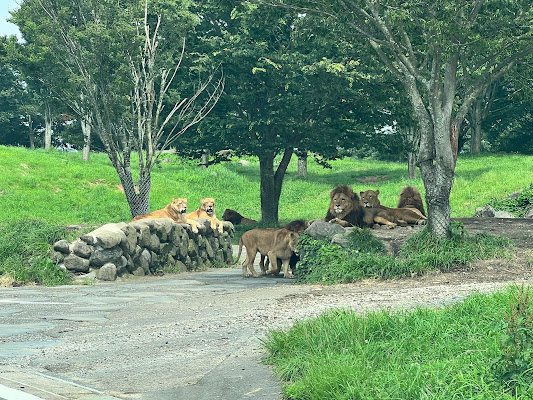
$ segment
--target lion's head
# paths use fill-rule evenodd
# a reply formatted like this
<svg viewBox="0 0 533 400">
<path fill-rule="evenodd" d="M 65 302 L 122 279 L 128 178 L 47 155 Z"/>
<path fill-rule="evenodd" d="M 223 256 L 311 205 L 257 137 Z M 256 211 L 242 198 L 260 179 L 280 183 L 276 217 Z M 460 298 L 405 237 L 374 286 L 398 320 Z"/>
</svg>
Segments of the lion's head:
<svg viewBox="0 0 533 400">
<path fill-rule="evenodd" d="M 224 221 L 228 221 L 235 225 L 239 224 L 242 220 L 244 218 L 241 214 L 234 210 L 230 209 L 225 209 L 224 214 L 223 212 L 222 218 Z"/>
<path fill-rule="evenodd" d="M 408 207 L 413 207 L 417 209 L 425 216 L 425 211 L 423 202 L 419 190 L 412 186 L 405 186 L 402 190 L 399 196 L 399 199 L 397 207 L 399 208 Z"/>
<path fill-rule="evenodd" d="M 201 204 L 200 208 L 206 212 L 208 216 L 212 217 L 215 213 L 215 202 L 214 198 L 206 198 L 200 200 Z"/>
<path fill-rule="evenodd" d="M 351 211 L 360 207 L 359 203 L 359 199 L 356 193 L 347 185 L 343 185 L 338 187 L 331 191 L 330 196 L 330 202 L 329 209 L 330 213 L 340 219 L 344 218 Z"/>
<path fill-rule="evenodd" d="M 380 201 L 378 197 L 379 193 L 380 193 L 379 190 L 373 191 L 375 190 L 366 190 L 368 191 L 360 192 L 361 203 L 363 207 L 368 208 L 376 208 L 380 206 Z"/>
<path fill-rule="evenodd" d="M 171 208 L 178 213 L 183 214 L 187 212 L 187 199 L 185 198 L 173 198 L 171 205 Z"/>
<path fill-rule="evenodd" d="M 309 222 L 304 219 L 298 219 L 290 222 L 286 225 L 283 227 L 286 229 L 293 232 L 300 233 L 304 231 L 309 227 Z"/>
</svg>

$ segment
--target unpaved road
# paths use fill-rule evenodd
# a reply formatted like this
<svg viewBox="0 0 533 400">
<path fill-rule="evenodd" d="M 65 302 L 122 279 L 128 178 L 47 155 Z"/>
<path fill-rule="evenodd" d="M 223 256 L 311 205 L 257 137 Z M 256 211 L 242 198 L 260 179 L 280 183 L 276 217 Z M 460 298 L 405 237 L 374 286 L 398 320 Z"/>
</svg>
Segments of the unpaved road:
<svg viewBox="0 0 533 400">
<path fill-rule="evenodd" d="M 41 399 L 126 399 L 159 400 L 173 399 L 198 400 L 280 399 L 281 388 L 269 368 L 260 363 L 263 352 L 261 341 L 271 328 L 287 328 L 297 320 L 315 316 L 328 309 L 342 307 L 362 312 L 378 309 L 411 308 L 417 306 L 440 306 L 457 301 L 475 291 L 493 291 L 511 283 L 533 282 L 533 272 L 529 262 L 533 256 L 533 220 L 491 220 L 464 220 L 466 230 L 505 234 L 518 243 L 513 258 L 484 261 L 449 273 L 436 273 L 414 278 L 385 281 L 369 280 L 354 284 L 328 286 L 294 285 L 290 279 L 266 277 L 243 279 L 240 267 L 160 277 L 147 277 L 124 282 L 100 283 L 90 286 L 0 288 L 0 399 L 19 400 L 22 392 L 31 393 Z M 380 230 L 376 235 L 385 238 L 393 247 L 413 231 L 396 229 L 391 231 Z"/>
</svg>

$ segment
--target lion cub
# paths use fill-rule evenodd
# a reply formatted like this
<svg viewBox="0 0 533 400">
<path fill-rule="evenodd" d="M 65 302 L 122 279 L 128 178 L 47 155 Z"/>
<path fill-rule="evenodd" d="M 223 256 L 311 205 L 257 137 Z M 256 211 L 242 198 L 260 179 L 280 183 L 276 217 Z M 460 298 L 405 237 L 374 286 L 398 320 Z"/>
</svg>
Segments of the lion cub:
<svg viewBox="0 0 533 400">
<path fill-rule="evenodd" d="M 195 220 L 199 218 L 204 218 L 210 221 L 211 228 L 215 231 L 218 227 L 218 230 L 221 234 L 223 231 L 223 223 L 217 219 L 215 212 L 215 202 L 214 198 L 206 198 L 200 200 L 201 206 L 196 210 L 185 215 L 185 217 Z"/>
<path fill-rule="evenodd" d="M 168 204 L 165 208 L 154 211 L 148 214 L 143 215 L 139 215 L 133 218 L 132 221 L 136 221 L 142 219 L 146 219 L 167 218 L 171 220 L 176 223 L 185 223 L 190 225 L 193 232 L 198 233 L 198 228 L 199 224 L 195 220 L 186 218 L 185 214 L 187 210 L 187 198 L 173 198 L 172 203 Z"/>
</svg>

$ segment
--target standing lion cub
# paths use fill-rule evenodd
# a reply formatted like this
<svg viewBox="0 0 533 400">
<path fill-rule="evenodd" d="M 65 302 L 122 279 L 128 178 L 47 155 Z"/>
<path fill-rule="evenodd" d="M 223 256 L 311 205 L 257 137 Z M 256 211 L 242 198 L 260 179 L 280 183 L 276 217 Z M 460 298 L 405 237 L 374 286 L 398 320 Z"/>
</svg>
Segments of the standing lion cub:
<svg viewBox="0 0 533 400">
<path fill-rule="evenodd" d="M 192 219 L 188 219 L 185 215 L 187 208 L 187 198 L 173 198 L 172 203 L 168 204 L 165 208 L 154 211 L 148 214 L 140 215 L 133 218 L 132 221 L 136 221 L 142 219 L 146 219 L 167 218 L 171 220 L 176 223 L 185 223 L 190 225 L 193 232 L 198 233 L 198 222 Z"/>
<path fill-rule="evenodd" d="M 201 206 L 196 210 L 185 215 L 185 217 L 195 220 L 199 218 L 203 218 L 207 219 L 210 223 L 212 229 L 215 230 L 218 228 L 218 230 L 221 234 L 223 231 L 223 223 L 217 219 L 215 212 L 215 198 L 206 198 L 200 200 Z"/>
</svg>

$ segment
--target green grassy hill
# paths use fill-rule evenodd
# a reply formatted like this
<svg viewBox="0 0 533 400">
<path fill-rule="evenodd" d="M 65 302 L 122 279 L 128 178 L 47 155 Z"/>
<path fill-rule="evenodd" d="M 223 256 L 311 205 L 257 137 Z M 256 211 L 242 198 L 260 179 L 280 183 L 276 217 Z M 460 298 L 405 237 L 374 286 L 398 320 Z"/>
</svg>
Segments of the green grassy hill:
<svg viewBox="0 0 533 400">
<path fill-rule="evenodd" d="M 101 224 L 109 222 L 129 221 L 131 217 L 118 177 L 105 154 L 91 154 L 91 162 L 82 162 L 80 153 L 69 153 L 0 146 L 0 222 L 29 218 L 37 218 L 54 224 Z M 331 162 L 332 169 L 323 169 L 310 158 L 308 180 L 297 177 L 296 157 L 294 157 L 288 170 L 281 196 L 279 214 L 281 222 L 299 218 L 311 219 L 323 217 L 327 211 L 330 190 L 338 184 L 350 184 L 356 192 L 379 188 L 382 204 L 395 207 L 400 189 L 407 184 L 415 185 L 424 195 L 422 179 L 407 181 L 407 164 L 369 160 L 345 159 Z M 249 166 L 242 166 L 237 159 L 202 170 L 194 163 L 168 155 L 153 171 L 151 210 L 164 207 L 174 197 L 188 197 L 190 210 L 195 209 L 202 197 L 215 197 L 217 204 L 217 215 L 221 216 L 225 208 L 231 208 L 250 218 L 260 220 L 259 165 L 256 158 L 248 158 Z M 468 217 L 473 215 L 475 208 L 487 204 L 490 200 L 503 198 L 515 191 L 520 191 L 532 182 L 533 157 L 514 155 L 486 155 L 477 157 L 461 156 L 458 161 L 455 184 L 451 195 L 452 217 Z"/>
</svg>

